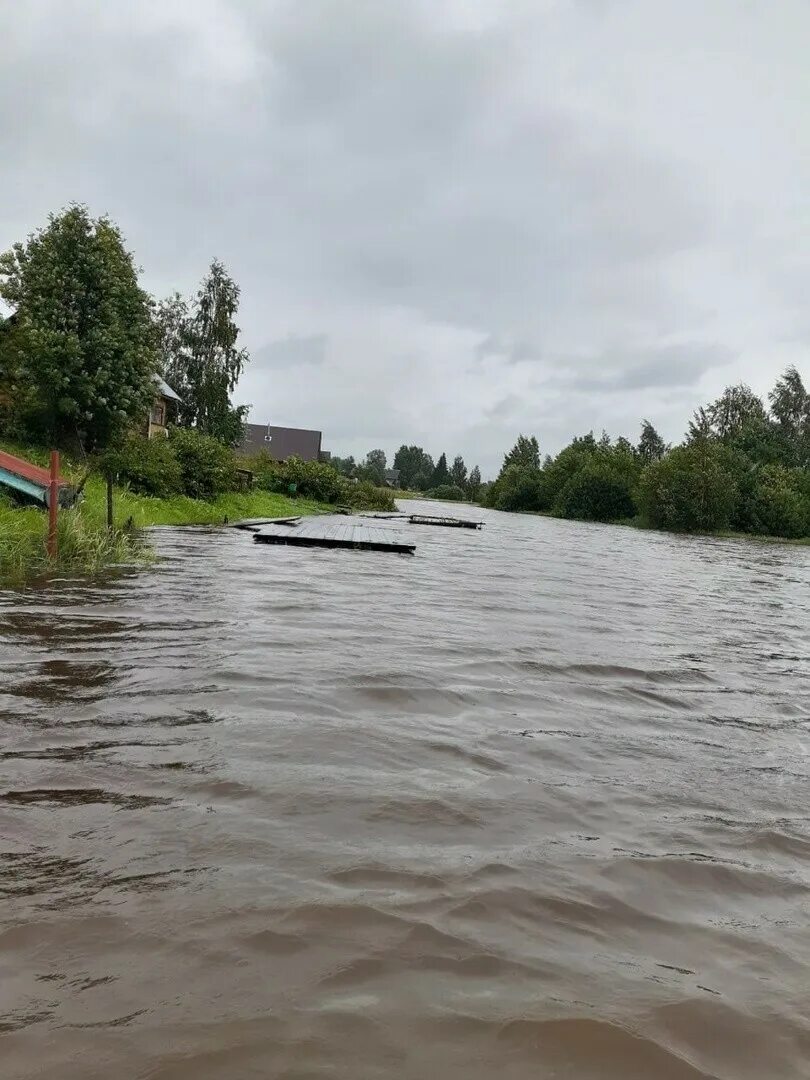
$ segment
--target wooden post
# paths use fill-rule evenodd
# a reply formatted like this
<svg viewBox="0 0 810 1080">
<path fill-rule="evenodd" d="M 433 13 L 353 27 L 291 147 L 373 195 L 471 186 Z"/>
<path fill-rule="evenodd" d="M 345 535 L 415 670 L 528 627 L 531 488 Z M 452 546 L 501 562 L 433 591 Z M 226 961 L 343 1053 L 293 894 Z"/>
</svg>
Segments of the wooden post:
<svg viewBox="0 0 810 1080">
<path fill-rule="evenodd" d="M 55 562 L 58 552 L 58 539 L 57 530 L 58 516 L 59 486 L 58 481 L 60 460 L 58 451 L 51 451 L 50 458 L 50 477 L 48 507 L 49 516 L 47 549 L 49 559 Z"/>
<path fill-rule="evenodd" d="M 112 534 L 114 528 L 113 511 L 113 479 L 111 474 L 108 474 L 106 480 L 106 495 L 107 517 L 107 527 L 110 534 Z"/>
</svg>

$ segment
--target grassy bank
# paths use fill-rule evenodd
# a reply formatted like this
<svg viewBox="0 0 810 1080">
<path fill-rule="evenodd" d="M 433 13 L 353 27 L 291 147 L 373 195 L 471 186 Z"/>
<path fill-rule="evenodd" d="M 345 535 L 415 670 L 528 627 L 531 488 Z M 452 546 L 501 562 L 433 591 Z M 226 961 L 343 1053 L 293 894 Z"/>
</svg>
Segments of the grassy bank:
<svg viewBox="0 0 810 1080">
<path fill-rule="evenodd" d="M 55 564 L 49 562 L 46 549 L 47 515 L 43 509 L 20 507 L 0 494 L 0 581 L 17 584 L 53 572 L 73 572 L 92 573 L 111 565 L 148 561 L 153 557 L 150 545 L 140 530 L 151 526 L 220 525 L 245 518 L 302 515 L 328 509 L 325 505 L 307 498 L 295 498 L 260 490 L 247 493 L 229 492 L 208 501 L 178 495 L 167 498 L 157 498 L 133 493 L 126 487 L 114 487 L 114 531 L 109 533 L 106 523 L 106 483 L 99 474 L 91 474 L 86 483 L 82 499 L 76 508 L 59 512 L 59 556 Z M 46 452 L 4 443 L 2 449 L 40 464 L 48 462 Z M 84 471 L 78 463 L 67 460 L 62 473 L 77 483 Z"/>
<path fill-rule="evenodd" d="M 180 496 L 164 499 L 141 496 L 119 487 L 114 490 L 114 530 L 111 535 L 106 528 L 106 487 L 102 478 L 93 476 L 87 481 L 84 498 L 77 508 L 59 512 L 59 552 L 56 565 L 49 563 L 46 550 L 47 515 L 43 510 L 17 507 L 5 502 L 0 503 L 0 581 L 15 583 L 36 578 L 50 572 L 97 572 L 106 566 L 136 562 L 148 562 L 153 556 L 148 540 L 138 531 L 151 526 L 218 525 L 246 518 L 303 515 L 330 508 L 310 500 L 290 498 L 269 492 L 228 493 L 209 502 Z"/>
</svg>

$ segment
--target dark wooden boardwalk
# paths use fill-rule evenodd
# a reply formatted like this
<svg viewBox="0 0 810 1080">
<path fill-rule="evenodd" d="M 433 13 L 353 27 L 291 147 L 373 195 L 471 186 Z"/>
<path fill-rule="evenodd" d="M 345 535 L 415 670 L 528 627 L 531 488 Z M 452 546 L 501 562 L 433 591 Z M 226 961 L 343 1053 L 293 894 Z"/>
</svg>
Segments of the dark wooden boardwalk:
<svg viewBox="0 0 810 1080">
<path fill-rule="evenodd" d="M 276 524 L 266 525 L 253 535 L 256 543 L 329 548 L 343 548 L 411 554 L 415 549 L 414 543 L 404 541 L 395 534 L 381 528 L 313 519 L 287 525 Z"/>
<path fill-rule="evenodd" d="M 429 525 L 453 528 L 482 529 L 483 522 L 449 517 L 413 514 L 409 518 L 410 524 L 423 525 Z"/>
</svg>

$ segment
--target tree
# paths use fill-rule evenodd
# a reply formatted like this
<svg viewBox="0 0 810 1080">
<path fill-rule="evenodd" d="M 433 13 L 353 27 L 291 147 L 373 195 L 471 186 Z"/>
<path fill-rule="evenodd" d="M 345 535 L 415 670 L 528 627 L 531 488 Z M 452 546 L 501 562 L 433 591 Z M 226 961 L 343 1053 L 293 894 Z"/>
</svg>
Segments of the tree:
<svg viewBox="0 0 810 1080">
<path fill-rule="evenodd" d="M 715 438 L 728 442 L 739 436 L 746 428 L 767 423 L 767 415 L 761 400 L 746 384 L 741 383 L 727 388 L 715 402 L 697 409 L 689 426 L 688 442 L 694 442 L 708 438 Z"/>
<path fill-rule="evenodd" d="M 676 448 L 660 460 L 649 465 L 642 474 L 640 485 L 641 508 L 652 526 L 677 531 L 712 531 L 729 527 L 734 512 L 738 489 L 730 457 L 731 451 L 717 442 L 702 438 L 691 445 Z"/>
<path fill-rule="evenodd" d="M 487 494 L 488 504 L 499 510 L 512 511 L 528 511 L 545 509 L 547 501 L 543 488 L 543 474 L 541 470 L 531 466 L 516 464 L 510 464 L 503 469 L 496 483 L 492 485 Z"/>
<path fill-rule="evenodd" d="M 518 465 L 530 468 L 540 469 L 540 461 L 539 446 L 536 437 L 526 437 L 521 433 L 515 445 L 505 456 L 501 472 L 511 465 Z"/>
<path fill-rule="evenodd" d="M 609 453 L 591 455 L 580 469 L 569 478 L 555 502 L 554 513 L 562 517 L 605 522 L 615 521 L 634 517 L 636 513 L 631 475 L 616 468 L 611 459 L 613 454 Z"/>
<path fill-rule="evenodd" d="M 387 458 L 384 451 L 380 449 L 376 449 L 369 452 L 359 470 L 361 479 L 369 481 L 379 486 L 383 486 L 385 479 L 385 473 L 387 465 Z"/>
<path fill-rule="evenodd" d="M 481 490 L 482 483 L 481 478 L 481 473 L 479 468 L 476 464 L 470 472 L 467 485 L 468 496 L 474 503 L 479 497 Z"/>
<path fill-rule="evenodd" d="M 753 424 L 760 424 L 766 421 L 767 415 L 761 400 L 744 382 L 731 387 L 727 387 L 719 398 L 707 407 L 706 411 L 715 435 L 724 441 L 728 441 L 736 436 L 747 426 Z"/>
<path fill-rule="evenodd" d="M 333 455 L 331 459 L 332 468 L 336 470 L 341 475 L 350 479 L 355 476 L 357 468 L 355 460 L 353 456 L 349 456 L 345 458 Z"/>
<path fill-rule="evenodd" d="M 424 454 L 422 465 L 419 470 L 413 477 L 411 483 L 413 490 L 422 491 L 427 491 L 431 486 L 434 473 L 434 465 L 432 457 L 428 454 Z"/>
<path fill-rule="evenodd" d="M 396 452 L 392 466 L 399 471 L 399 482 L 402 489 L 423 490 L 429 485 L 434 468 L 432 459 L 421 447 L 413 445 L 409 446 L 403 445 Z M 419 488 L 417 478 L 427 473 L 427 482 L 425 487 Z"/>
<path fill-rule="evenodd" d="M 798 464 L 805 466 L 810 462 L 810 397 L 796 368 L 791 365 L 777 381 L 769 396 L 771 412 L 782 435 L 794 449 Z"/>
<path fill-rule="evenodd" d="M 241 439 L 248 406 L 232 407 L 230 397 L 249 359 L 248 351 L 237 347 L 239 328 L 234 321 L 238 310 L 240 289 L 219 260 L 214 260 L 197 294 L 192 309 L 183 315 L 183 302 L 177 295 L 162 305 L 157 320 L 164 356 L 166 378 L 181 398 L 180 419 L 185 426 L 192 426 L 228 445 L 233 445 Z"/>
<path fill-rule="evenodd" d="M 659 460 L 664 456 L 668 449 L 666 444 L 653 425 L 647 418 L 642 421 L 640 440 L 637 447 L 637 454 L 645 464 Z"/>
<path fill-rule="evenodd" d="M 442 453 L 433 471 L 430 487 L 434 488 L 447 485 L 450 481 L 450 473 L 448 469 L 446 454 Z"/>
<path fill-rule="evenodd" d="M 462 456 L 456 456 L 450 469 L 450 475 L 451 483 L 462 490 L 466 490 L 467 482 L 467 469 Z"/>
<path fill-rule="evenodd" d="M 92 219 L 86 206 L 74 205 L 61 213 L 49 215 L 48 224 L 0 257 L 0 296 L 15 310 L 13 346 L 16 379 L 27 386 L 31 398 L 25 404 L 25 425 L 35 434 L 61 446 L 79 438 L 87 449 L 104 448 L 145 417 L 154 396 L 154 373 L 158 364 L 150 298 L 139 286 L 136 269 L 119 230 L 107 217 Z"/>
</svg>

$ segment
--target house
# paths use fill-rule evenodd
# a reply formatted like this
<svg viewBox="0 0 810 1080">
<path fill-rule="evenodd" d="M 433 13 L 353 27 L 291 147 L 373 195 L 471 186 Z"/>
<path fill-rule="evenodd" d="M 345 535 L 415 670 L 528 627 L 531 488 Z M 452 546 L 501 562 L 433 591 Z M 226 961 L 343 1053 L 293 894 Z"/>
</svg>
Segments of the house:
<svg viewBox="0 0 810 1080">
<path fill-rule="evenodd" d="M 160 375 L 155 374 L 156 394 L 150 410 L 146 425 L 146 434 L 148 438 L 167 435 L 169 422 L 176 419 L 178 407 L 181 402 L 179 397 Z"/>
<path fill-rule="evenodd" d="M 248 458 L 263 453 L 280 462 L 292 457 L 308 462 L 328 460 L 328 452 L 322 450 L 322 432 L 314 430 L 282 427 L 257 424 L 245 424 L 244 438 L 237 448 L 237 453 Z"/>
<path fill-rule="evenodd" d="M 385 486 L 393 488 L 399 488 L 400 482 L 400 470 L 395 468 L 386 469 L 384 473 L 384 482 Z"/>
</svg>

